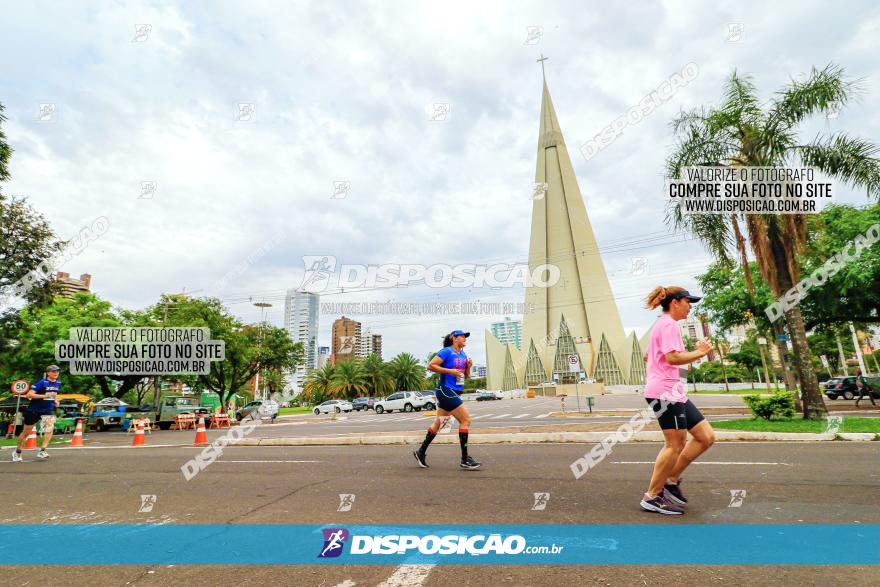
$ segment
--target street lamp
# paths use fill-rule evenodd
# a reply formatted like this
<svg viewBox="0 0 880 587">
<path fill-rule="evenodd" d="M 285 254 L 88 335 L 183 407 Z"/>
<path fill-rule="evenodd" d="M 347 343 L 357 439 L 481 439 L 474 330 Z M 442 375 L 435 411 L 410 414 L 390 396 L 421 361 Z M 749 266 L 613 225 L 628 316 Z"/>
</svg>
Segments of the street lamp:
<svg viewBox="0 0 880 587">
<path fill-rule="evenodd" d="M 261 349 L 264 330 L 265 316 L 266 308 L 272 307 L 272 304 L 265 302 L 255 302 L 253 305 L 261 309 L 260 332 L 260 337 L 259 341 Z M 261 367 L 258 361 L 255 379 L 255 399 L 262 399 L 262 395 L 259 390 L 260 374 Z"/>
</svg>

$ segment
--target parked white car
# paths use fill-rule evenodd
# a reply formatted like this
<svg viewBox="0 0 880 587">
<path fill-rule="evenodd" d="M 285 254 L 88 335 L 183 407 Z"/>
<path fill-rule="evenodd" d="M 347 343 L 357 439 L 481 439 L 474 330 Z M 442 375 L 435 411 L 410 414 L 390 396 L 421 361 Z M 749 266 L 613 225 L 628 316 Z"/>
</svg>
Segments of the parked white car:
<svg viewBox="0 0 880 587">
<path fill-rule="evenodd" d="M 317 415 L 321 413 L 328 413 L 333 412 L 337 413 L 344 412 L 351 412 L 353 409 L 353 405 L 349 402 L 345 400 L 337 400 L 328 400 L 317 406 L 313 409 L 313 413 Z"/>
<path fill-rule="evenodd" d="M 426 410 L 432 410 L 436 407 L 433 396 L 429 395 L 423 395 L 418 392 L 397 392 L 381 400 L 374 403 L 374 409 L 377 414 L 385 412 L 401 411 L 406 412 Z"/>
</svg>

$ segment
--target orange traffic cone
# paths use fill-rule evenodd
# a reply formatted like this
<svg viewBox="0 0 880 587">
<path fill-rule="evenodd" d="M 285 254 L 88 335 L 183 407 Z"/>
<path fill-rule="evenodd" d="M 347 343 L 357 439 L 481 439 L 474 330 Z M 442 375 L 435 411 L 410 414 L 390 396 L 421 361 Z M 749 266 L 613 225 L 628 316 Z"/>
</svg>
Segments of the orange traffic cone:
<svg viewBox="0 0 880 587">
<path fill-rule="evenodd" d="M 207 438 L 204 417 L 200 417 L 197 428 L 194 446 L 206 446 L 209 444 Z"/>
<path fill-rule="evenodd" d="M 137 429 L 134 436 L 133 441 L 131 446 L 145 446 L 145 438 L 143 422 L 142 421 L 138 421 Z"/>
<path fill-rule="evenodd" d="M 80 447 L 84 446 L 83 435 L 83 429 L 82 420 L 78 418 L 77 422 L 73 437 L 72 438 L 70 446 L 73 447 Z"/>
<path fill-rule="evenodd" d="M 26 442 L 25 449 L 38 449 L 37 442 L 37 437 L 36 433 L 35 426 L 27 437 Z"/>
</svg>

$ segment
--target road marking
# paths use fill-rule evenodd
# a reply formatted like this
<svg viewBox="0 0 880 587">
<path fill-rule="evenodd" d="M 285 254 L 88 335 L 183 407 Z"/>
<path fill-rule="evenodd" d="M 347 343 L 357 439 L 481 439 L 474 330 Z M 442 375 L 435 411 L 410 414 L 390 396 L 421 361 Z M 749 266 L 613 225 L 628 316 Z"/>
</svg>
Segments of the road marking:
<svg viewBox="0 0 880 587">
<path fill-rule="evenodd" d="M 536 415 L 535 418 L 538 419 L 545 418 L 551 415 L 551 413 L 543 413 L 545 414 Z"/>
<path fill-rule="evenodd" d="M 507 413 L 509 414 L 503 414 L 496 416 L 493 418 L 491 419 L 500 419 L 511 416 L 513 415 L 511 414 Z"/>
<path fill-rule="evenodd" d="M 319 463 L 324 461 L 312 460 L 217 460 L 214 462 L 223 463 Z"/>
<path fill-rule="evenodd" d="M 472 420 L 475 420 L 495 415 L 492 413 L 488 413 L 490 414 L 479 415 L 481 416 L 476 416 L 472 417 Z"/>
<path fill-rule="evenodd" d="M 518 419 L 530 416 L 530 414 L 525 413 L 513 417 L 513 419 Z"/>
<path fill-rule="evenodd" d="M 388 579 L 378 585 L 378 587 L 416 587 L 423 585 L 431 571 L 435 565 L 400 565 Z"/>
<path fill-rule="evenodd" d="M 769 466 L 794 466 L 790 463 L 772 462 L 720 462 L 698 461 L 690 463 L 693 465 L 746 465 Z M 655 464 L 655 461 L 613 461 L 612 464 Z"/>
<path fill-rule="evenodd" d="M 156 445 L 152 444 L 148 444 L 143 446 L 119 445 L 101 446 L 66 447 L 59 446 L 57 447 L 49 445 L 52 451 L 61 450 L 79 450 L 102 449 L 140 449 L 149 448 L 172 447 L 184 447 L 197 448 L 190 444 L 160 444 Z"/>
</svg>

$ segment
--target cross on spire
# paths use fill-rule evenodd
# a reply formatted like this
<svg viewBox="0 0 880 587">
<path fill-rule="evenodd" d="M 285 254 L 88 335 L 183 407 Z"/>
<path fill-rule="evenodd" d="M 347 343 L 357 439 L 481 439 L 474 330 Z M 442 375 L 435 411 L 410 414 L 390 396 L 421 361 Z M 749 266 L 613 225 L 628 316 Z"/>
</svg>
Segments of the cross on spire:
<svg viewBox="0 0 880 587">
<path fill-rule="evenodd" d="M 550 58 L 548 58 L 543 56 L 543 53 L 541 53 L 541 57 L 535 61 L 540 62 L 542 69 L 542 79 L 546 80 L 545 75 L 544 67 L 544 63 L 542 63 Z"/>
</svg>

